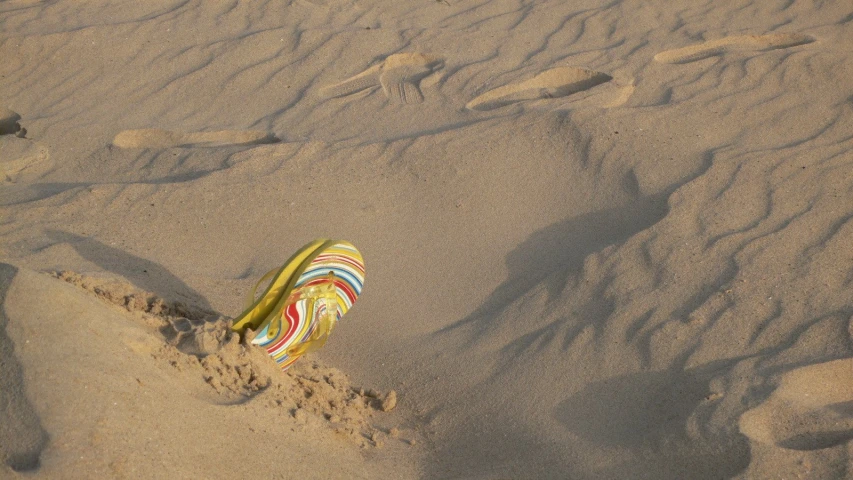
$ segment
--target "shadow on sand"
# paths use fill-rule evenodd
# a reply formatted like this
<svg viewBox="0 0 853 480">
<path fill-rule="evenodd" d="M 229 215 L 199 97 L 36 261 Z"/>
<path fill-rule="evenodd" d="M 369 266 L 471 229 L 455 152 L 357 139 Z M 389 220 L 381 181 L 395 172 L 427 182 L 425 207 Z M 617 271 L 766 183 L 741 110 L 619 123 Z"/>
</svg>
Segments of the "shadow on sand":
<svg viewBox="0 0 853 480">
<path fill-rule="evenodd" d="M 65 243 L 71 246 L 84 258 L 96 264 L 105 270 L 115 273 L 133 283 L 136 287 L 168 299 L 176 299 L 176 295 L 202 310 L 213 311 L 207 299 L 189 286 L 163 266 L 151 261 L 128 253 L 122 250 L 111 247 L 91 238 L 57 230 L 49 230 L 45 233 L 52 240 L 58 243 Z"/>
<path fill-rule="evenodd" d="M 583 390 L 561 402 L 555 410 L 554 417 L 571 432 L 586 440 L 610 447 L 627 448 L 634 452 L 636 460 L 628 465 L 616 466 L 606 475 L 612 478 L 711 479 L 729 478 L 744 470 L 750 462 L 750 451 L 747 438 L 736 431 L 703 432 L 703 436 L 711 436 L 703 445 L 690 438 L 687 431 L 689 424 L 709 425 L 715 407 L 709 384 L 711 378 L 722 370 L 730 368 L 734 361 L 721 362 L 688 371 L 677 367 L 667 371 L 646 372 L 610 378 L 589 384 Z"/>
<path fill-rule="evenodd" d="M 13 343 L 6 333 L 7 319 L 4 304 L 8 289 L 17 272 L 16 268 L 10 265 L 0 263 L 0 461 L 13 470 L 19 472 L 34 471 L 40 467 L 40 456 L 49 439 L 34 408 L 27 398 L 23 372 L 23 369 L 15 355 Z"/>
<path fill-rule="evenodd" d="M 506 264 L 509 271 L 509 278 L 493 291 L 479 308 L 467 317 L 441 330 L 445 332 L 465 326 L 476 326 L 472 330 L 485 336 L 490 330 L 494 319 L 503 309 L 535 287 L 544 283 L 548 290 L 550 298 L 556 298 L 565 287 L 570 277 L 579 273 L 587 256 L 609 246 L 622 243 L 635 234 L 651 226 L 664 217 L 667 211 L 666 196 L 642 197 L 629 206 L 594 212 L 564 220 L 537 231 L 507 255 Z M 600 314 L 589 321 L 600 321 Z"/>
</svg>

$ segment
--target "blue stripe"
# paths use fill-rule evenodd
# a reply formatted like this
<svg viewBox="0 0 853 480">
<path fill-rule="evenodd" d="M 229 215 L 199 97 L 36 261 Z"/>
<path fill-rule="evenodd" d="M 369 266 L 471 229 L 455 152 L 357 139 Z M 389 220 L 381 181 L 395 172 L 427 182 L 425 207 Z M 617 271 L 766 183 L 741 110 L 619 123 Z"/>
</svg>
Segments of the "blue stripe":
<svg viewBox="0 0 853 480">
<path fill-rule="evenodd" d="M 357 295 L 361 292 L 363 285 L 359 278 L 347 271 L 339 268 L 329 267 L 323 267 L 310 271 L 306 271 L 300 278 L 296 285 L 296 286 L 300 286 L 314 279 L 326 276 L 329 272 L 333 272 L 336 276 L 345 280 L 353 289 Z"/>
</svg>

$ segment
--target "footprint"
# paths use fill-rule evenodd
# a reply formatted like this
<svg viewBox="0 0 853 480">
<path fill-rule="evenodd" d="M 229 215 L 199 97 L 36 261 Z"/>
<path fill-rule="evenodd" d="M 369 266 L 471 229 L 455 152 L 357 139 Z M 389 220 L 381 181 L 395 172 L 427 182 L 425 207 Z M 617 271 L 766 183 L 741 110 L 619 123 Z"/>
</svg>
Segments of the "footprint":
<svg viewBox="0 0 853 480">
<path fill-rule="evenodd" d="M 249 145 L 274 143 L 280 140 L 267 131 L 239 130 L 227 130 L 207 132 L 180 132 L 157 129 L 140 129 L 138 130 L 125 130 L 116 135 L 112 143 L 119 148 L 159 148 L 182 147 L 215 147 Z"/>
<path fill-rule="evenodd" d="M 356 75 L 337 84 L 320 88 L 320 95 L 327 98 L 335 98 L 350 95 L 366 89 L 379 86 L 379 78 L 383 65 L 381 63 L 371 67 L 363 72 Z"/>
<path fill-rule="evenodd" d="M 742 433 L 754 441 L 794 450 L 815 450 L 835 446 L 853 439 L 853 357 L 794 369 L 784 374 L 778 387 L 765 402 L 746 412 L 740 417 L 739 426 Z"/>
<path fill-rule="evenodd" d="M 390 55 L 381 63 L 339 83 L 322 88 L 319 93 L 325 98 L 334 98 L 354 94 L 363 90 L 381 85 L 383 91 L 387 97 L 396 103 L 403 104 L 422 103 L 424 98 L 420 88 L 421 80 L 437 71 L 443 64 L 443 60 L 435 56 L 417 53 L 401 53 Z"/>
<path fill-rule="evenodd" d="M 587 90 L 597 85 L 610 81 L 612 77 L 603 73 L 580 68 L 566 67 L 559 67 L 542 72 L 529 80 L 518 83 L 506 85 L 489 91 L 475 98 L 466 105 L 467 109 L 484 111 L 501 107 L 518 101 L 563 97 Z"/>
<path fill-rule="evenodd" d="M 660 63 L 678 64 L 691 62 L 722 54 L 731 51 L 764 51 L 791 47 L 811 43 L 815 41 L 813 37 L 806 35 L 794 33 L 781 33 L 779 34 L 733 36 L 710 41 L 700 44 L 662 52 L 657 54 L 654 59 Z"/>
</svg>

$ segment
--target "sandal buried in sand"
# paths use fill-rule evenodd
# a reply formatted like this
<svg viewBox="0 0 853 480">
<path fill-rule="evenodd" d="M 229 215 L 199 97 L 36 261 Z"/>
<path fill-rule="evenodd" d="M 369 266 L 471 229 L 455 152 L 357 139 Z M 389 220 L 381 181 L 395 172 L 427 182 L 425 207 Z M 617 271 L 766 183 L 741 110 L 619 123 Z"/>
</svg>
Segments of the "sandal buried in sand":
<svg viewBox="0 0 853 480">
<path fill-rule="evenodd" d="M 348 242 L 335 240 L 316 240 L 299 249 L 280 269 L 273 270 L 264 275 L 250 292 L 247 301 L 247 308 L 234 322 L 233 331 L 243 334 L 248 328 L 256 333 L 251 343 L 262 346 L 284 371 L 300 356 L 323 346 L 335 324 L 352 306 L 362 289 L 364 278 L 364 264 L 362 256 L 354 246 Z M 271 277 L 270 284 L 256 301 L 254 296 L 258 286 Z"/>
</svg>

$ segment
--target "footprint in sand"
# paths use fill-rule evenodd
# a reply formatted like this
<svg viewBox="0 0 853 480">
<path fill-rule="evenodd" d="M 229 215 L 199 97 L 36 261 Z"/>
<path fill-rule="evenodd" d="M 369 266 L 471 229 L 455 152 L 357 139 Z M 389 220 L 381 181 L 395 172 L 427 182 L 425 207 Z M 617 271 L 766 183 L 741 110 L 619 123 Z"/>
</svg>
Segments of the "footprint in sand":
<svg viewBox="0 0 853 480">
<path fill-rule="evenodd" d="M 396 103 L 405 104 L 421 103 L 424 99 L 420 86 L 421 81 L 441 68 L 444 60 L 435 56 L 417 53 L 401 53 L 390 55 L 382 63 L 373 66 L 363 72 L 336 84 L 324 87 L 319 91 L 322 96 L 328 98 L 333 98 L 351 95 L 361 91 L 381 85 L 383 91 L 387 97 Z"/>
<path fill-rule="evenodd" d="M 799 368 L 783 374 L 779 386 L 764 403 L 746 412 L 740 417 L 739 426 L 742 433 L 754 441 L 794 450 L 815 450 L 835 446 L 853 439 L 853 357 Z"/>
<path fill-rule="evenodd" d="M 610 81 L 612 77 L 603 73 L 580 68 L 566 67 L 560 67 L 547 70 L 526 81 L 507 85 L 491 90 L 473 99 L 465 106 L 469 109 L 482 111 L 494 109 L 520 101 L 563 97 L 587 90 L 600 84 Z"/>
<path fill-rule="evenodd" d="M 267 131 L 239 130 L 229 130 L 205 132 L 180 132 L 157 129 L 139 129 L 137 130 L 125 130 L 116 135 L 112 143 L 119 148 L 160 148 L 183 147 L 211 147 L 234 146 L 276 143 L 280 140 Z"/>
<path fill-rule="evenodd" d="M 658 53 L 654 58 L 657 62 L 672 64 L 678 64 L 691 62 L 733 51 L 765 51 L 792 47 L 815 42 L 814 38 L 807 35 L 792 33 L 781 33 L 778 34 L 732 36 L 710 41 L 700 44 Z"/>
</svg>

